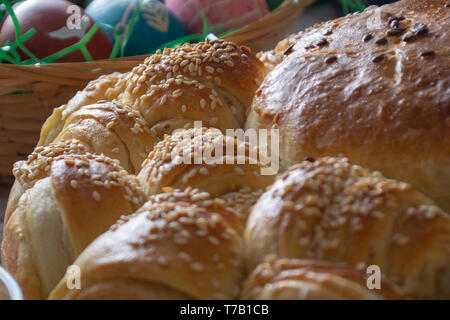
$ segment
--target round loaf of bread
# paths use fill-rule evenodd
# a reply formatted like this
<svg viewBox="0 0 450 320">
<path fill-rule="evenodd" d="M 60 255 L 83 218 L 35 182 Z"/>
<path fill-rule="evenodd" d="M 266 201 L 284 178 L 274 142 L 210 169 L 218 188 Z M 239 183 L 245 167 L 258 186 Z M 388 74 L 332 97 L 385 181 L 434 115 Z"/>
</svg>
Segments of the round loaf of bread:
<svg viewBox="0 0 450 320">
<path fill-rule="evenodd" d="M 284 50 L 285 60 L 269 73 L 256 95 L 247 123 L 247 128 L 280 128 L 280 156 L 285 168 L 308 157 L 345 155 L 354 163 L 382 172 L 385 176 L 410 183 L 433 199 L 446 211 L 450 211 L 450 11 L 445 0 L 409 0 L 396 2 L 376 9 L 370 8 L 363 12 L 318 25 L 300 34 L 295 45 Z"/>
</svg>

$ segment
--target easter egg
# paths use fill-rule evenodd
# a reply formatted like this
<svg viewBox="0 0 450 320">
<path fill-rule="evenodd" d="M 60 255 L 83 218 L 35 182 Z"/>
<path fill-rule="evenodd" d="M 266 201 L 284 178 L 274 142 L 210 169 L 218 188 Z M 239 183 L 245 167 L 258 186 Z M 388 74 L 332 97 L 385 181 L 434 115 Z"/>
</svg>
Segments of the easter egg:
<svg viewBox="0 0 450 320">
<path fill-rule="evenodd" d="M 1 27 L 3 23 L 9 15 L 8 11 L 7 11 L 6 7 L 2 2 L 0 5 L 0 27 Z M 12 4 L 12 8 L 14 9 L 21 3 L 26 0 L 17 1 L 15 0 L 13 1 L 9 1 L 10 5 Z"/>
<path fill-rule="evenodd" d="M 110 25 L 115 28 L 122 39 L 125 39 L 128 29 L 134 24 L 132 31 L 126 43 L 125 56 L 148 54 L 156 48 L 168 42 L 179 38 L 186 35 L 186 31 L 181 22 L 161 3 L 155 0 L 93 0 L 86 9 L 87 13 L 98 22 Z M 112 30 L 106 28 L 104 29 L 113 39 L 114 35 Z M 134 20 L 134 18 L 140 3 L 142 7 Z"/>
<path fill-rule="evenodd" d="M 166 0 L 166 5 L 183 23 L 189 32 L 194 33 L 202 33 L 203 29 L 203 17 L 202 12 L 204 12 L 209 26 L 212 31 L 220 33 L 235 28 L 244 26 L 258 20 L 270 12 L 267 5 L 266 0 Z"/>
<path fill-rule="evenodd" d="M 33 36 L 24 42 L 25 47 L 34 54 L 37 58 L 42 59 L 70 46 L 79 42 L 95 23 L 94 21 L 85 14 L 82 9 L 70 2 L 65 0 L 29 0 L 21 3 L 14 8 L 14 12 L 20 24 L 22 35 L 33 28 L 37 31 Z M 112 42 L 106 33 L 100 27 L 86 45 L 86 47 L 93 59 L 104 59 L 110 56 L 112 49 Z M 7 41 L 15 41 L 16 37 L 14 23 L 9 15 L 5 21 L 0 31 L 0 46 Z M 76 50 L 55 61 L 60 62 L 73 62 L 86 60 L 80 50 Z M 19 53 L 22 59 L 30 58 L 19 49 Z"/>
</svg>

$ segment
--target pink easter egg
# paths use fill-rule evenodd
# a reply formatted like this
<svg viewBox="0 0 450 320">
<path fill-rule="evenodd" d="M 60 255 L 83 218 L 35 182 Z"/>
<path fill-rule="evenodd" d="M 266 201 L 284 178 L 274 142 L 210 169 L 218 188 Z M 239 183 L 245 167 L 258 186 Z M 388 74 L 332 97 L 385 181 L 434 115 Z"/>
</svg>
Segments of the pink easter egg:
<svg viewBox="0 0 450 320">
<path fill-rule="evenodd" d="M 266 0 L 166 0 L 165 4 L 179 19 L 190 33 L 201 33 L 203 29 L 202 9 L 204 12 L 208 21 L 208 25 L 214 32 L 223 32 L 235 28 L 244 26 L 258 20 L 270 12 Z"/>
</svg>

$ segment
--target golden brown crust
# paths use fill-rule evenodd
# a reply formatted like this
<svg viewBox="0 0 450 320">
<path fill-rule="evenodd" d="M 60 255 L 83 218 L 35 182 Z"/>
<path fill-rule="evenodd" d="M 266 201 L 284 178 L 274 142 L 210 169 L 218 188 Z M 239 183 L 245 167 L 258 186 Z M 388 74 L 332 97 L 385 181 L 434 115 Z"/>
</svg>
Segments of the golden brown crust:
<svg viewBox="0 0 450 320">
<path fill-rule="evenodd" d="M 68 154 L 60 155 L 51 160 L 51 167 L 47 177 L 39 180 L 21 196 L 20 200 L 5 226 L 4 239 L 2 243 L 2 260 L 5 266 L 17 279 L 27 299 L 41 299 L 46 297 L 64 274 L 66 269 L 89 243 L 113 224 L 121 216 L 136 211 L 147 199 L 136 178 L 131 176 L 112 159 L 87 153 L 86 155 Z"/>
<path fill-rule="evenodd" d="M 40 146 L 35 148 L 26 161 L 19 161 L 14 164 L 13 173 L 16 179 L 10 193 L 5 214 L 5 223 L 8 221 L 9 217 L 16 208 L 21 195 L 28 189 L 32 187 L 37 181 L 48 176 L 50 172 L 51 165 L 56 158 L 68 154 L 84 154 L 88 151 L 84 145 L 79 141 L 74 139 L 70 139 L 62 142 L 54 143 L 44 147 Z"/>
<path fill-rule="evenodd" d="M 274 175 L 261 175 L 261 169 L 268 168 L 264 163 L 258 159 L 258 151 L 242 141 L 232 137 L 223 135 L 218 129 L 194 128 L 193 129 L 183 130 L 177 132 L 158 143 L 143 164 L 143 168 L 138 176 L 148 195 L 160 193 L 164 187 L 170 187 L 182 190 L 189 186 L 210 193 L 212 197 L 218 197 L 230 192 L 235 192 L 246 186 L 254 190 L 263 189 L 272 183 L 275 177 Z M 243 151 L 242 158 L 237 151 L 240 147 Z M 233 152 L 226 152 L 227 144 Z"/>
<path fill-rule="evenodd" d="M 11 216 L 4 228 L 4 239 L 2 243 L 2 262 L 4 266 L 15 278 L 18 282 L 26 299 L 41 299 L 45 298 L 64 272 L 65 268 L 73 258 L 73 249 L 61 225 L 61 218 L 58 214 L 60 209 L 56 206 L 50 209 L 57 214 L 44 215 L 50 210 L 41 203 L 56 203 L 49 182 L 50 178 L 45 178 L 36 182 L 34 186 L 23 194 L 16 209 Z M 43 247 L 42 243 L 46 243 Z"/>
<path fill-rule="evenodd" d="M 194 300 L 193 297 L 185 293 L 165 285 L 162 285 L 156 282 L 149 282 L 126 278 L 116 278 L 118 279 L 105 280 L 88 287 L 80 292 L 74 297 L 69 294 L 63 299 L 92 300 L 172 300 Z M 63 287 L 59 287 L 52 293 L 52 297 L 57 297 Z"/>
<path fill-rule="evenodd" d="M 257 267 L 245 282 L 241 296 L 242 299 L 267 300 L 356 300 L 402 299 L 402 296 L 397 288 L 383 276 L 380 282 L 380 288 L 370 290 L 367 286 L 367 279 L 368 275 L 361 270 L 354 269 L 342 264 L 337 264 L 316 260 L 276 259 L 273 258 Z"/>
<path fill-rule="evenodd" d="M 153 203 L 163 203 L 167 202 L 176 203 L 184 203 L 197 206 L 220 215 L 228 224 L 236 230 L 238 234 L 243 234 L 243 224 L 240 220 L 239 213 L 236 211 L 228 207 L 226 202 L 219 198 L 212 198 L 208 192 L 188 187 L 183 191 L 170 188 L 170 187 L 163 188 L 163 192 L 150 197 L 149 201 Z"/>
<path fill-rule="evenodd" d="M 55 108 L 52 115 L 48 118 L 42 127 L 38 146 L 44 146 L 53 142 L 56 137 L 63 128 L 65 121 L 71 114 L 80 108 L 87 105 L 93 104 L 101 100 L 111 101 L 114 99 L 118 98 L 124 89 L 125 81 L 125 75 L 116 72 L 108 75 L 103 75 L 89 83 L 84 89 L 80 91 L 66 104 L 58 108 Z"/>
<path fill-rule="evenodd" d="M 245 236 L 249 268 L 253 268 L 264 260 L 267 255 L 274 254 L 282 258 L 311 258 L 346 263 L 354 267 L 360 263 L 378 265 L 384 273 L 410 295 L 416 298 L 448 298 L 450 294 L 447 284 L 450 276 L 450 216 L 435 206 L 427 197 L 413 189 L 410 185 L 385 178 L 380 174 L 351 164 L 345 159 L 331 158 L 323 158 L 312 163 L 306 161 L 292 168 L 272 185 L 261 197 L 255 205 L 247 223 Z"/>
<path fill-rule="evenodd" d="M 398 2 L 381 7 L 381 28 L 368 29 L 377 11 L 371 10 L 321 24 L 301 34 L 288 56 L 266 78 L 256 96 L 246 126 L 252 128 L 270 128 L 276 125 L 280 130 L 280 155 L 285 167 L 302 160 L 306 156 L 312 157 L 345 155 L 353 162 L 369 168 L 382 171 L 386 176 L 408 182 L 435 200 L 445 211 L 450 209 L 450 62 L 450 9 L 444 6 L 445 0 L 412 0 Z"/>
<path fill-rule="evenodd" d="M 12 274 L 20 286 L 23 294 L 26 299 L 37 299 L 42 298 L 42 294 L 43 288 L 35 266 L 31 257 L 32 254 L 30 248 L 23 240 L 25 236 L 24 231 L 20 223 L 20 218 L 18 214 L 12 216 L 4 226 L 3 239 L 1 246 L 1 254 L 2 266 L 8 270 L 10 274 Z M 27 194 L 23 195 L 26 199 Z"/>
<path fill-rule="evenodd" d="M 99 101 L 98 103 L 81 107 L 66 118 L 64 126 L 61 131 L 55 139 L 55 141 L 63 141 L 68 139 L 75 138 L 81 141 L 89 148 L 90 152 L 97 154 L 103 154 L 114 159 L 118 159 L 123 167 L 130 173 L 136 173 L 140 171 L 142 163 L 158 140 L 154 134 L 149 130 L 145 121 L 139 113 L 126 106 L 121 104 L 116 101 L 111 102 Z"/>
<path fill-rule="evenodd" d="M 128 287 L 127 291 L 120 294 L 120 298 L 151 299 L 190 297 L 196 299 L 230 299 L 238 296 L 240 279 L 242 275 L 242 254 L 241 238 L 231 226 L 218 214 L 201 207 L 183 202 L 166 202 L 154 203 L 149 200 L 137 213 L 127 217 L 116 224 L 108 231 L 95 240 L 74 263 L 82 269 L 81 290 L 67 290 L 65 277 L 51 294 L 50 299 L 95 299 L 100 297 L 119 298 L 114 292 L 124 287 Z"/>
<path fill-rule="evenodd" d="M 211 126 L 223 130 L 244 127 L 247 112 L 253 98 L 254 93 L 265 76 L 266 71 L 262 63 L 246 48 L 227 41 L 219 40 L 212 42 L 203 42 L 195 44 L 188 44 L 172 49 L 168 48 L 147 58 L 144 63 L 134 68 L 127 77 L 126 89 L 120 101 L 139 111 L 160 138 L 178 128 L 193 127 L 193 120 L 202 120 L 204 126 Z"/>
<path fill-rule="evenodd" d="M 109 158 L 90 154 L 82 156 L 76 155 L 67 155 L 62 159 L 54 162 L 52 166 L 51 182 L 54 193 L 64 213 L 64 222 L 77 254 L 81 252 L 93 239 L 114 223 L 119 217 L 133 212 L 139 208 L 147 199 L 142 187 L 136 177 L 127 173 L 117 162 Z"/>
</svg>

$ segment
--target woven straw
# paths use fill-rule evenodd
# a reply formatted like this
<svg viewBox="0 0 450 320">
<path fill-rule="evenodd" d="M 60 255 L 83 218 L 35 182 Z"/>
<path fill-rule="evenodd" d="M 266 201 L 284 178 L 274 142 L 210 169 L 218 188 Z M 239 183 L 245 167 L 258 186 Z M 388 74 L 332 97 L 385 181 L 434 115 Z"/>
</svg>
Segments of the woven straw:
<svg viewBox="0 0 450 320">
<path fill-rule="evenodd" d="M 117 59 L 112 61 L 108 60 L 85 62 L 22 66 L 9 64 L 0 64 L 0 183 L 8 183 L 12 181 L 11 173 L 14 162 L 24 159 L 30 154 L 38 141 L 41 127 L 54 108 L 66 103 L 79 90 L 85 87 L 89 81 L 97 78 L 101 75 L 116 72 L 126 72 L 143 61 L 146 56 L 137 56 Z M 286 0 L 280 7 L 258 21 L 227 35 L 225 39 L 249 46 L 255 52 L 272 48 L 291 31 L 297 17 L 304 8 L 316 0 L 299 0 L 297 4 L 292 0 Z M 17 91 L 26 92 L 22 94 L 10 94 Z"/>
</svg>

